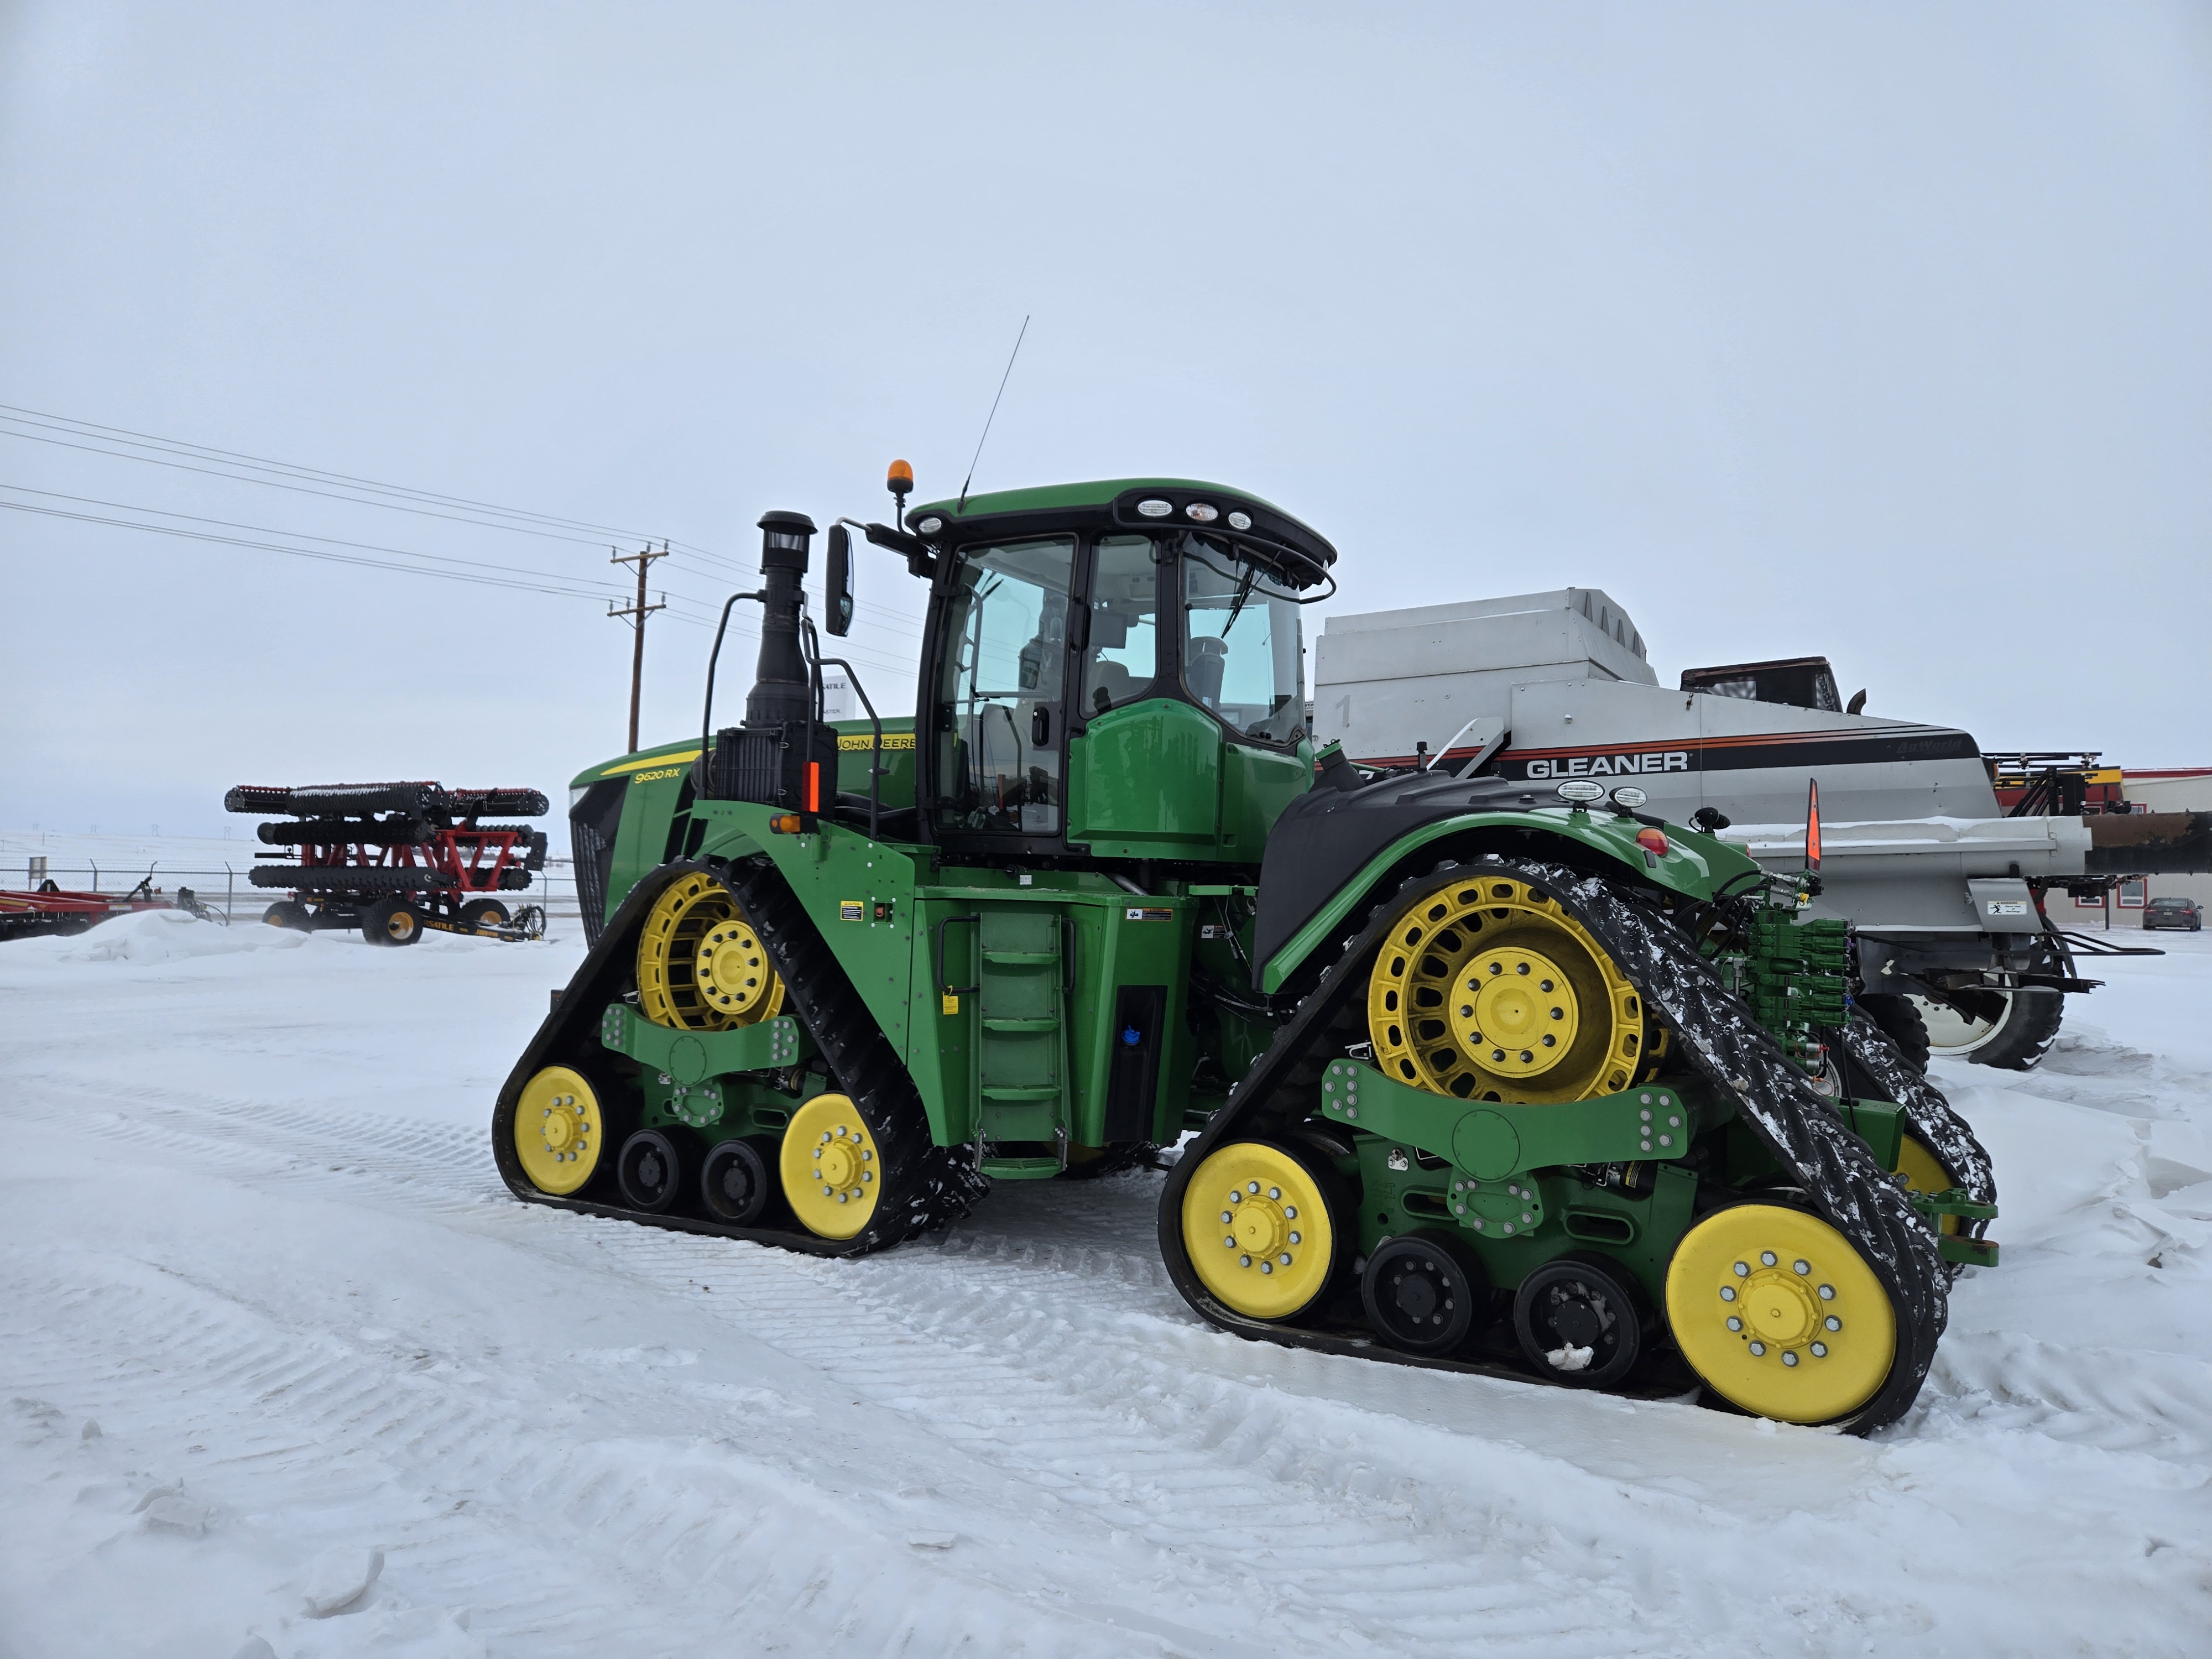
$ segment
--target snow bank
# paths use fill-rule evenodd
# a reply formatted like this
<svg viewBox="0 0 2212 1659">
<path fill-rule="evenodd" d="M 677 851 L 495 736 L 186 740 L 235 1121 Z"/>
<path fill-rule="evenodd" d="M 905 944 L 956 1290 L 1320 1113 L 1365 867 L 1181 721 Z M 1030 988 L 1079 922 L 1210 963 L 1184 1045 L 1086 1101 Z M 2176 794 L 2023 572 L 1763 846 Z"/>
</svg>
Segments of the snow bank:
<svg viewBox="0 0 2212 1659">
<path fill-rule="evenodd" d="M 240 921 L 228 926 L 203 921 L 183 910 L 148 910 L 113 917 L 80 934 L 16 941 L 3 947 L 5 964 L 15 968 L 38 962 L 61 963 L 128 963 L 144 965 L 260 951 L 295 949 L 306 943 L 307 935 L 252 921 Z"/>
</svg>

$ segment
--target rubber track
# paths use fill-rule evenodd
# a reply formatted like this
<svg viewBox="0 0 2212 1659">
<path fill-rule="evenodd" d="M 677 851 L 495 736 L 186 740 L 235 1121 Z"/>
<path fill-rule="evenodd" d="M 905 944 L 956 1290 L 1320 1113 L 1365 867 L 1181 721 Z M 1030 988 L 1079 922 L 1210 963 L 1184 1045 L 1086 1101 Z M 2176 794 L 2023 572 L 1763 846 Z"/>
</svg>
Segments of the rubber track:
<svg viewBox="0 0 2212 1659">
<path fill-rule="evenodd" d="M 1966 1122 L 1924 1076 L 1913 1069 L 1893 1041 L 1864 1012 L 1855 1009 L 1850 1024 L 1837 1034 L 1848 1055 L 1887 1091 L 1883 1097 L 1901 1107 L 1912 1133 L 1930 1149 L 1948 1176 L 1978 1203 L 1995 1204 L 1997 1198 L 1993 1162 Z"/>
<path fill-rule="evenodd" d="M 1345 943 L 1342 952 L 1172 1171 L 1162 1194 L 1158 1235 L 1171 1279 L 1195 1311 L 1213 1324 L 1248 1338 L 1392 1359 L 1410 1358 L 1334 1334 L 1250 1320 L 1218 1304 L 1197 1280 L 1180 1237 L 1182 1194 L 1200 1161 L 1224 1140 L 1294 1132 L 1314 1111 L 1318 1071 L 1353 1037 L 1355 997 L 1364 989 L 1367 966 L 1382 940 L 1420 898 L 1452 879 L 1511 878 L 1531 884 L 1587 928 L 1680 1042 L 1680 1054 L 1713 1089 L 1730 1097 L 1744 1121 L 1822 1216 L 1847 1236 L 1886 1287 L 1897 1320 L 1897 1356 L 1881 1390 L 1838 1426 L 1862 1434 L 1898 1419 L 1917 1396 L 1947 1320 L 1948 1278 L 1934 1234 L 1862 1139 L 1807 1085 L 1803 1075 L 1682 933 L 1654 907 L 1630 901 L 1617 880 L 1549 864 L 1488 857 L 1414 876 L 1368 913 L 1367 925 Z M 1496 1371 L 1496 1365 L 1446 1360 L 1443 1368 Z"/>
<path fill-rule="evenodd" d="M 919 1094 L 896 1050 L 774 866 L 761 860 L 749 866 L 682 860 L 662 866 L 630 891 L 503 1085 L 493 1115 L 493 1153 L 508 1189 L 525 1201 L 687 1232 L 738 1238 L 818 1255 L 857 1256 L 935 1230 L 963 1215 L 988 1188 L 967 1147 L 937 1147 Z M 877 1141 L 884 1182 L 870 1227 L 851 1240 L 826 1239 L 794 1227 L 733 1226 L 694 1215 L 644 1214 L 622 1204 L 612 1183 L 613 1159 L 605 1161 L 588 1189 L 596 1198 L 561 1198 L 539 1192 L 524 1176 L 511 1144 L 514 1109 L 526 1080 L 545 1064 L 569 1064 L 604 1084 L 611 1060 L 597 1039 L 602 1012 L 629 981 L 637 939 L 653 901 L 674 880 L 696 870 L 714 876 L 735 893 L 786 985 L 786 1008 L 811 1036 L 839 1090 L 851 1097 Z"/>
</svg>

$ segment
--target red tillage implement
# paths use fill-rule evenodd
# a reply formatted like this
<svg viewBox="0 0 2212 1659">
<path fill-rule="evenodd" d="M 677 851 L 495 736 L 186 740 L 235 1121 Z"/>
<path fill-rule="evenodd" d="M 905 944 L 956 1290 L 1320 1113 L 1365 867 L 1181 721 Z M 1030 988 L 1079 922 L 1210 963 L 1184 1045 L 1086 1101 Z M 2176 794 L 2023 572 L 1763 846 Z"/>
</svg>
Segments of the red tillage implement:
<svg viewBox="0 0 2212 1659">
<path fill-rule="evenodd" d="M 0 939 L 80 933 L 110 916 L 143 909 L 185 908 L 204 915 L 189 889 L 181 889 L 178 899 L 166 898 L 152 887 L 150 877 L 127 896 L 62 889 L 50 879 L 36 889 L 0 890 Z"/>
<path fill-rule="evenodd" d="M 311 929 L 358 927 L 373 944 L 411 945 L 425 929 L 514 939 L 539 935 L 544 913 L 532 905 L 513 915 L 491 893 L 526 890 L 545 860 L 546 835 L 525 824 L 480 823 L 484 815 L 542 816 L 550 809 L 545 795 L 530 789 L 448 790 L 433 781 L 292 787 L 240 786 L 228 792 L 224 806 L 234 813 L 289 813 L 291 820 L 261 823 L 257 836 L 266 845 L 298 848 L 296 862 L 261 865 L 249 873 L 252 885 L 287 890 L 292 896 L 271 905 L 263 919 L 274 925 Z"/>
</svg>

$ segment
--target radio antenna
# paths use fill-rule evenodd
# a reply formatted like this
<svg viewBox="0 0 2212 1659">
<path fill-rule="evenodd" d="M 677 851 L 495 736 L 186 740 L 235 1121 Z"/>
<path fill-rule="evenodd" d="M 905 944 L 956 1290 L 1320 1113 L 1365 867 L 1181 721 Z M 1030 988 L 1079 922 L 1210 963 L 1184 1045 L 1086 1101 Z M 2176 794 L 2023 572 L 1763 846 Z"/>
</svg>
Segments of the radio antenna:
<svg viewBox="0 0 2212 1659">
<path fill-rule="evenodd" d="M 956 512 L 963 510 L 966 498 L 981 450 L 986 441 L 1012 367 L 1025 334 L 1030 317 L 1025 315 L 1015 344 L 988 416 L 971 464 L 969 474 L 963 482 L 958 498 Z"/>
</svg>

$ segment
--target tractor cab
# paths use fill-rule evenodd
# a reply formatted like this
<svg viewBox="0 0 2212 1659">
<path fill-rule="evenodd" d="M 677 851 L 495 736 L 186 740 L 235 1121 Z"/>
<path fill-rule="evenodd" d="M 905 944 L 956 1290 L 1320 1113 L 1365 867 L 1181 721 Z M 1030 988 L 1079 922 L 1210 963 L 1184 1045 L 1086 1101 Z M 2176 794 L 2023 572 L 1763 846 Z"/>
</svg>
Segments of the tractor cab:
<svg viewBox="0 0 2212 1659">
<path fill-rule="evenodd" d="M 1305 726 L 1300 606 L 1332 590 L 1333 546 L 1266 501 L 1219 486 L 1185 480 L 1121 480 L 1000 492 L 922 506 L 904 515 L 909 564 L 933 584 L 917 702 L 917 803 L 922 836 L 960 856 L 987 861 L 1115 859 L 1255 865 L 1275 816 L 1311 782 L 1312 753 Z"/>
</svg>

